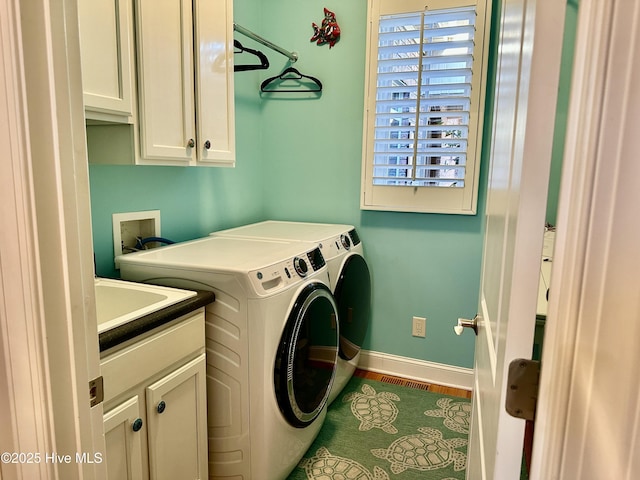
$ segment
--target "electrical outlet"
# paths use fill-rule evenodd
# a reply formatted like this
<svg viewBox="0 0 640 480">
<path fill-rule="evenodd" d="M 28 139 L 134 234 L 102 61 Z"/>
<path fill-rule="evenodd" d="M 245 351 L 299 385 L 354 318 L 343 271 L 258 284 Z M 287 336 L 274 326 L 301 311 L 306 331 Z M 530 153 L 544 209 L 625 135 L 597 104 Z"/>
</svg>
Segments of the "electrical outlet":
<svg viewBox="0 0 640 480">
<path fill-rule="evenodd" d="M 422 338 L 426 337 L 426 318 L 422 317 L 418 317 L 414 316 L 412 322 L 412 335 L 416 337 L 422 337 Z"/>
</svg>

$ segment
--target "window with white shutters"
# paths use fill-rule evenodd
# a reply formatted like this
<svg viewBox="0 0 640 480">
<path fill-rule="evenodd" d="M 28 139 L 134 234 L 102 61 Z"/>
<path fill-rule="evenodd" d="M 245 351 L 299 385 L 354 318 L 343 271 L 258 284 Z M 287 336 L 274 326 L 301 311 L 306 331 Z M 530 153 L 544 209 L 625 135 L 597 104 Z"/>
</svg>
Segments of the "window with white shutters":
<svg viewBox="0 0 640 480">
<path fill-rule="evenodd" d="M 484 0 L 479 3 L 455 0 L 439 0 L 426 4 L 413 0 L 369 0 L 369 25 L 363 156 L 362 209 L 472 214 L 476 211 L 484 90 L 486 74 L 483 67 L 485 27 L 488 17 Z"/>
</svg>

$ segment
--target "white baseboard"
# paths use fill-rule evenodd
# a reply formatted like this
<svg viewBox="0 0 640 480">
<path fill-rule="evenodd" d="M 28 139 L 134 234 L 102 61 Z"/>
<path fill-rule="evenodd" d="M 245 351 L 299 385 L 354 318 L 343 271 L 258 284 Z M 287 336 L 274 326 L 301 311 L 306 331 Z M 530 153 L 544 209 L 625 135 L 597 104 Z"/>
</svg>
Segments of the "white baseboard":
<svg viewBox="0 0 640 480">
<path fill-rule="evenodd" d="M 384 374 L 392 375 L 435 384 L 469 390 L 473 390 L 474 374 L 473 369 L 447 365 L 383 353 L 365 350 L 361 350 L 358 368 Z"/>
</svg>

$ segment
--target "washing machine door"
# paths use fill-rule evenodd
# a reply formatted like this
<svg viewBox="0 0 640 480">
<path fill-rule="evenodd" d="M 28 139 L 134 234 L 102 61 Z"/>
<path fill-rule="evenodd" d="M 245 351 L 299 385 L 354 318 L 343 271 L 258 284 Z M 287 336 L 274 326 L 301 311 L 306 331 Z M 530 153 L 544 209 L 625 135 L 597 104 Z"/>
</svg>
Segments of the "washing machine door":
<svg viewBox="0 0 640 480">
<path fill-rule="evenodd" d="M 338 326 L 336 321 L 337 307 L 330 289 L 321 282 L 312 282 L 301 290 L 288 316 L 276 357 L 274 373 L 274 387 L 279 408 L 286 420 L 293 426 L 302 428 L 310 424 L 321 412 L 327 402 L 334 376 L 338 353 Z"/>
<path fill-rule="evenodd" d="M 357 253 L 352 253 L 344 261 L 334 288 L 334 294 L 338 309 L 338 316 L 340 323 L 339 356 L 345 360 L 350 360 L 356 356 L 360 350 L 370 322 L 371 294 L 371 281 L 369 269 L 363 256 Z"/>
</svg>

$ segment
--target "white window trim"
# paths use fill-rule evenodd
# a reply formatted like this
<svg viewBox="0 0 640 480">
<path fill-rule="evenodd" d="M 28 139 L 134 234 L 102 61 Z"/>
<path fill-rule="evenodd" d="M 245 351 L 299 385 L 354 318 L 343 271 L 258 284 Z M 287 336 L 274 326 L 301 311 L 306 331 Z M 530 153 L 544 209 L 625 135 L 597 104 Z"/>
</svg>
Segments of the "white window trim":
<svg viewBox="0 0 640 480">
<path fill-rule="evenodd" d="M 368 20 L 365 86 L 365 101 L 361 187 L 361 209 L 366 210 L 397 211 L 410 212 L 475 215 L 477 207 L 484 112 L 491 15 L 491 0 L 431 0 L 426 5 L 424 0 L 368 0 Z M 385 15 L 422 11 L 426 8 L 433 10 L 454 8 L 474 5 L 477 11 L 471 103 L 471 115 L 475 115 L 475 127 L 469 131 L 465 184 L 465 188 L 434 188 L 426 187 L 373 185 L 373 161 L 374 131 L 376 111 L 378 35 L 380 16 Z"/>
</svg>

